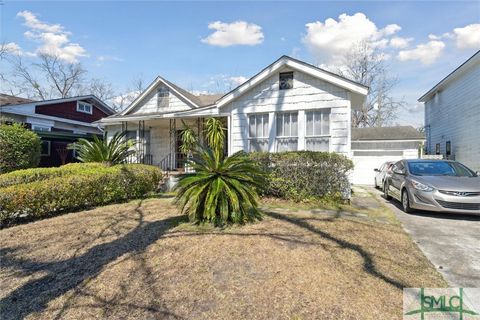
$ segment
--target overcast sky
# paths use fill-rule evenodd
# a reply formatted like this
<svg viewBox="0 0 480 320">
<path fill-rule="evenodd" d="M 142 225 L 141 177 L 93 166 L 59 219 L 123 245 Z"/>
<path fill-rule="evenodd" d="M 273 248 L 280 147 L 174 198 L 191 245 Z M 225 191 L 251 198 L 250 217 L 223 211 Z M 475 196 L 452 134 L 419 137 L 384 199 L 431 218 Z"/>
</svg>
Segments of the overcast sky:
<svg viewBox="0 0 480 320">
<path fill-rule="evenodd" d="M 113 83 L 116 89 L 121 90 L 129 86 L 132 80 L 140 74 L 149 81 L 160 75 L 189 90 L 212 92 L 242 82 L 284 54 L 318 65 L 335 65 L 352 44 L 365 40 L 382 51 L 393 75 L 399 79 L 394 95 L 406 98 L 408 106 L 399 112 L 398 123 L 418 126 L 423 123 L 423 107 L 416 102 L 417 98 L 473 54 L 480 49 L 480 1 L 434 2 L 430 1 L 382 2 L 319 2 L 176 2 L 56 2 L 19 2 L 5 1 L 1 7 L 1 40 L 8 45 L 11 51 L 22 55 L 27 59 L 36 60 L 35 55 L 42 52 L 56 52 L 66 61 L 81 61 L 92 77 L 103 78 Z"/>
</svg>

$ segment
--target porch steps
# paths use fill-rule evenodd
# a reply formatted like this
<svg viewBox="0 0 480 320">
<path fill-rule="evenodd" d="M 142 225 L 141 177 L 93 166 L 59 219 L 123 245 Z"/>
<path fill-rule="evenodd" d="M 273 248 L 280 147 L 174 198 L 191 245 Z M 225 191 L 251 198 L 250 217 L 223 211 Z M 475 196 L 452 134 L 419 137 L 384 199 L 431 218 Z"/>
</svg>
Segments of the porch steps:
<svg viewBox="0 0 480 320">
<path fill-rule="evenodd" d="M 185 172 L 175 171 L 162 171 L 163 175 L 162 179 L 159 183 L 159 185 L 158 189 L 162 192 L 168 192 L 172 191 L 178 180 L 178 176 L 184 173 Z"/>
</svg>

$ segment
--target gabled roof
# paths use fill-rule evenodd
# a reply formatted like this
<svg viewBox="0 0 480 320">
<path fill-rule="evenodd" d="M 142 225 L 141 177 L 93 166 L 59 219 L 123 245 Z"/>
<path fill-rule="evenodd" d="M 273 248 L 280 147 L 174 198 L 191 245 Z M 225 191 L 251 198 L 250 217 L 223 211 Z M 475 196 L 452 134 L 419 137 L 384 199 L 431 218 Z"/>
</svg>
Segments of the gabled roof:
<svg viewBox="0 0 480 320">
<path fill-rule="evenodd" d="M 411 126 L 394 126 L 392 127 L 379 127 L 357 128 L 352 128 L 352 134 L 351 139 L 352 141 L 373 140 L 420 140 L 425 139 L 425 135 L 413 127 Z"/>
<path fill-rule="evenodd" d="M 461 74 L 463 72 L 471 68 L 475 64 L 480 62 L 480 50 L 475 53 L 475 54 L 454 70 L 439 82 L 431 89 L 418 99 L 419 102 L 425 102 L 431 99 L 433 95 L 444 87 L 451 81 Z"/>
<path fill-rule="evenodd" d="M 0 106 L 13 105 L 28 103 L 35 101 L 33 100 L 21 97 L 11 95 L 0 93 Z"/>
<path fill-rule="evenodd" d="M 92 103 L 94 103 L 105 112 L 110 115 L 115 113 L 115 111 L 111 107 L 101 100 L 94 95 L 85 95 L 81 96 L 78 96 L 66 98 L 53 99 L 41 101 L 34 104 L 37 106 L 61 103 L 73 101 L 84 101 Z"/>
<path fill-rule="evenodd" d="M 356 100 L 363 100 L 368 93 L 368 87 L 364 85 L 315 66 L 288 56 L 284 55 L 274 62 L 262 70 L 247 81 L 242 84 L 225 95 L 216 102 L 217 106 L 220 108 L 248 91 L 280 69 L 286 66 L 310 75 L 343 88 L 358 96 Z"/>
<path fill-rule="evenodd" d="M 198 108 L 207 106 L 213 104 L 219 97 L 219 95 L 195 95 L 182 88 L 167 80 L 159 76 L 158 77 L 124 110 L 118 114 L 118 116 L 127 114 L 135 108 L 144 98 L 150 94 L 156 89 L 159 84 L 163 84 L 167 87 L 182 99 L 193 108 Z"/>
<path fill-rule="evenodd" d="M 62 103 L 66 102 L 75 101 L 83 101 L 93 103 L 102 110 L 109 115 L 115 114 L 115 110 L 114 110 L 104 102 L 98 98 L 94 95 L 84 95 L 82 96 L 78 96 L 66 98 L 62 98 L 54 99 L 39 101 L 34 101 L 29 99 L 19 98 L 27 101 L 25 102 L 14 104 L 5 105 L 2 107 L 21 107 L 30 105 L 39 106 Z"/>
<path fill-rule="evenodd" d="M 284 55 L 251 78 L 226 94 L 202 95 L 195 95 L 167 80 L 159 76 L 124 110 L 108 118 L 122 118 L 132 111 L 142 100 L 153 92 L 159 84 L 163 84 L 183 100 L 194 109 L 215 105 L 220 108 L 246 92 L 272 74 L 285 66 L 311 75 L 315 77 L 336 85 L 347 90 L 352 93 L 352 101 L 359 103 L 363 102 L 365 97 L 368 93 L 368 87 L 359 83 L 304 62 Z"/>
</svg>

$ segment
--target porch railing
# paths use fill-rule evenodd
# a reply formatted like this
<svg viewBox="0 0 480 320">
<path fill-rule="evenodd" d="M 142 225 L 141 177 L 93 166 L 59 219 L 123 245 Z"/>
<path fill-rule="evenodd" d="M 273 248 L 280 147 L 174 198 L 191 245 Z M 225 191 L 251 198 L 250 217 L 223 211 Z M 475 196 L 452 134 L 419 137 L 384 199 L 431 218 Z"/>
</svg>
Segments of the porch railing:
<svg viewBox="0 0 480 320">
<path fill-rule="evenodd" d="M 183 168 L 185 168 L 185 163 L 187 159 L 187 156 L 183 153 L 178 152 L 176 153 L 171 153 L 166 156 L 161 160 L 159 164 L 160 168 L 164 171 L 171 171 Z"/>
<path fill-rule="evenodd" d="M 127 163 L 139 163 L 143 164 L 152 165 L 153 163 L 153 155 L 149 154 L 144 154 L 146 155 L 140 154 L 134 154 L 129 156 L 128 156 L 126 160 Z"/>
</svg>

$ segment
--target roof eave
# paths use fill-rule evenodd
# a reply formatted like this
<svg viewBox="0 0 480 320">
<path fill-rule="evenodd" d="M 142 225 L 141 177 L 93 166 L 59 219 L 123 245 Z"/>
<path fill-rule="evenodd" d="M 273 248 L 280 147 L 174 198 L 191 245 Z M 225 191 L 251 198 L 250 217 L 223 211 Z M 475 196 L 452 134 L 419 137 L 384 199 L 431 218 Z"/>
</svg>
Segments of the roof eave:
<svg viewBox="0 0 480 320">
<path fill-rule="evenodd" d="M 337 85 L 351 92 L 365 97 L 369 91 L 368 87 L 345 78 L 296 59 L 287 56 L 283 56 L 265 68 L 248 80 L 217 100 L 216 105 L 220 108 L 234 100 L 245 93 L 272 74 L 281 69 L 282 67 L 287 66 L 299 71 L 301 71 L 323 80 Z"/>
</svg>

